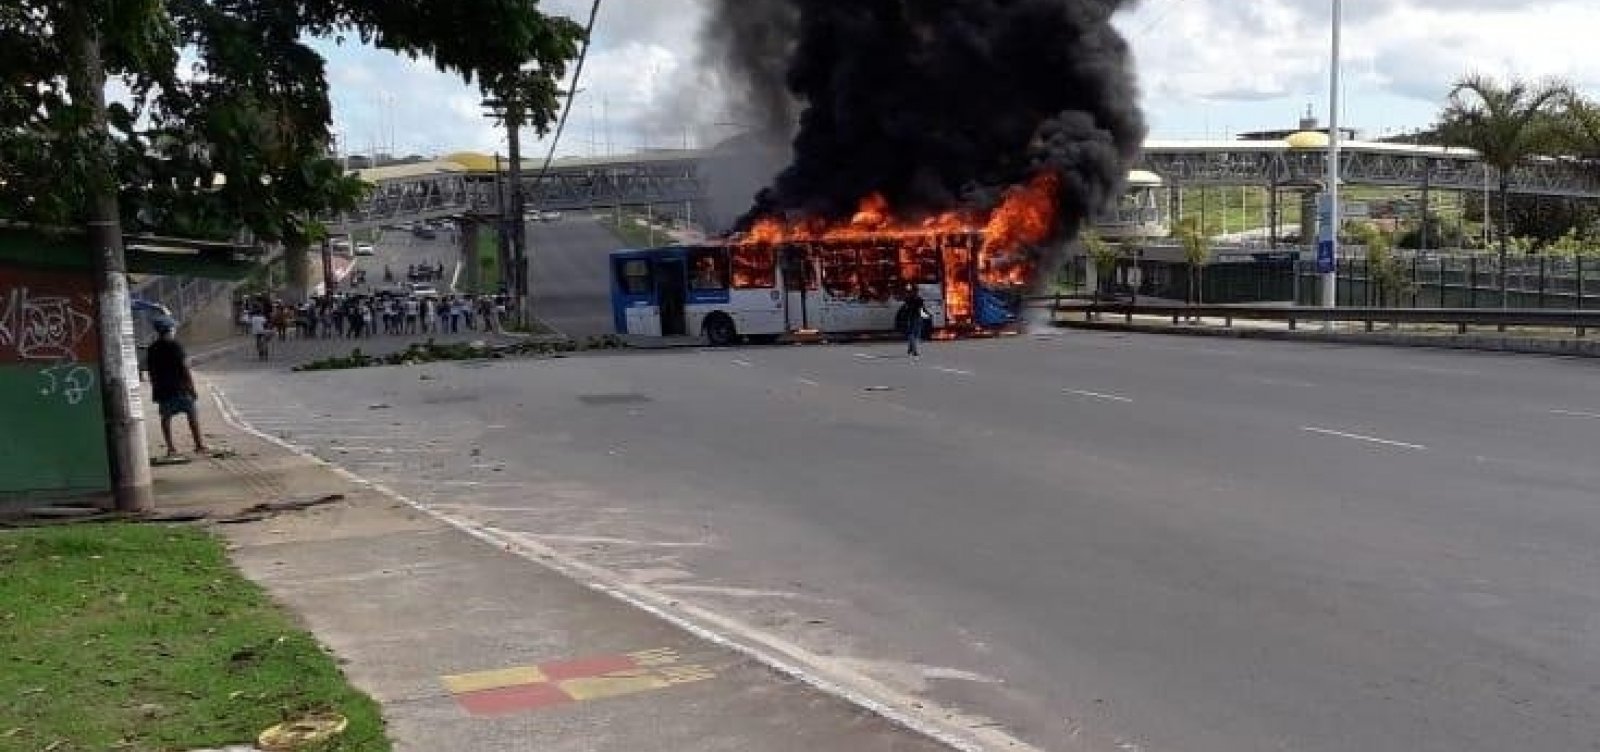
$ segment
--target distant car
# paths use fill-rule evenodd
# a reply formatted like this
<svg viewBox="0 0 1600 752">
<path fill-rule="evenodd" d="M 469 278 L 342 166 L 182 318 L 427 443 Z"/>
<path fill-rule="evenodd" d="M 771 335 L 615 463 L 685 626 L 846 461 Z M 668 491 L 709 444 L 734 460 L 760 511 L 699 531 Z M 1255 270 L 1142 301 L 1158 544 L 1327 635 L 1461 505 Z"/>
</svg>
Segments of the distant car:
<svg viewBox="0 0 1600 752">
<path fill-rule="evenodd" d="M 433 239 L 437 237 L 436 231 L 427 225 L 418 224 L 412 231 L 413 236 L 424 239 Z"/>
<path fill-rule="evenodd" d="M 440 293 L 434 285 L 423 283 L 412 283 L 410 286 L 410 294 L 415 297 L 439 297 Z"/>
<path fill-rule="evenodd" d="M 546 222 L 555 222 L 560 221 L 563 217 L 562 212 L 551 211 L 540 213 L 540 220 Z"/>
<path fill-rule="evenodd" d="M 374 256 L 376 253 L 374 245 L 370 243 L 359 243 L 355 246 L 354 255 L 359 256 Z"/>
</svg>

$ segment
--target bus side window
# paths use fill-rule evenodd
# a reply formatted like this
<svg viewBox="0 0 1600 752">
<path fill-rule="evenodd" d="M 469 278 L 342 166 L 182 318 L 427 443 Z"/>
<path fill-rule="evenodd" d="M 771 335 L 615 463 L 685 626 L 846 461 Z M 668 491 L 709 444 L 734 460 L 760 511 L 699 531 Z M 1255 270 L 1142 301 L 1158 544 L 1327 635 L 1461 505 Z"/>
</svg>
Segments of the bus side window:
<svg viewBox="0 0 1600 752">
<path fill-rule="evenodd" d="M 899 272 L 897 247 L 889 245 L 881 245 L 862 249 L 860 267 L 861 288 L 860 293 L 861 302 L 886 303 L 902 291 Z"/>
<path fill-rule="evenodd" d="M 823 286 L 828 295 L 836 299 L 853 300 L 861 296 L 862 286 L 859 257 L 856 248 L 825 245 L 821 248 Z"/>
<path fill-rule="evenodd" d="M 790 292 L 813 291 L 818 289 L 816 271 L 812 262 L 813 248 L 799 243 L 783 247 L 781 254 L 786 290 Z"/>
<path fill-rule="evenodd" d="M 689 262 L 692 270 L 689 288 L 698 292 L 709 292 L 726 290 L 729 285 L 729 273 L 728 258 L 724 248 L 703 248 L 690 251 Z"/>
<path fill-rule="evenodd" d="M 630 296 L 644 296 L 653 294 L 653 284 L 649 263 L 644 260 L 631 260 L 619 261 L 617 265 L 618 280 L 623 293 Z"/>
<path fill-rule="evenodd" d="M 776 254 L 774 249 L 768 246 L 740 245 L 732 250 L 733 286 L 737 289 L 770 289 L 776 285 Z"/>
</svg>

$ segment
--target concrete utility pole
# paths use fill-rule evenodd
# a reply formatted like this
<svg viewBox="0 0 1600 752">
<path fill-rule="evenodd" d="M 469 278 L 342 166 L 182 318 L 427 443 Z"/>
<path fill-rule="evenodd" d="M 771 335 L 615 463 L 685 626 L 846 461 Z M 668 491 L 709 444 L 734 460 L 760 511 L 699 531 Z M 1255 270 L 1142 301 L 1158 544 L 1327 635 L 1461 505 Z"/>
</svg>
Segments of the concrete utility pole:
<svg viewBox="0 0 1600 752">
<path fill-rule="evenodd" d="M 139 376 L 116 183 L 111 166 L 104 94 L 105 77 L 96 22 L 86 8 L 71 12 L 62 32 L 70 37 L 65 48 L 77 51 L 68 74 L 68 90 L 74 102 L 82 103 L 89 116 L 88 133 L 93 152 L 88 160 L 91 184 L 87 236 L 93 250 L 99 311 L 100 371 L 115 508 L 124 512 L 144 512 L 153 509 L 154 505 L 143 405 L 138 390 Z"/>
<path fill-rule="evenodd" d="M 1340 103 L 1342 12 L 1342 0 L 1333 0 L 1332 13 L 1332 51 L 1330 85 L 1330 119 L 1327 179 L 1327 221 L 1322 229 L 1318 250 L 1318 270 L 1321 275 L 1321 305 L 1326 308 L 1337 307 L 1337 264 L 1341 218 L 1340 203 L 1341 159 Z"/>
<path fill-rule="evenodd" d="M 329 296 L 335 292 L 336 281 L 332 263 L 331 238 L 325 236 L 322 241 L 320 250 L 323 269 L 324 295 Z"/>
<path fill-rule="evenodd" d="M 522 123 L 522 110 L 520 102 L 514 100 L 506 103 L 505 117 L 508 131 L 508 143 L 510 163 L 509 176 L 511 183 L 510 220 L 512 268 L 510 272 L 510 284 L 516 318 L 520 324 L 528 321 L 526 237 L 525 205 L 520 138 Z"/>
</svg>

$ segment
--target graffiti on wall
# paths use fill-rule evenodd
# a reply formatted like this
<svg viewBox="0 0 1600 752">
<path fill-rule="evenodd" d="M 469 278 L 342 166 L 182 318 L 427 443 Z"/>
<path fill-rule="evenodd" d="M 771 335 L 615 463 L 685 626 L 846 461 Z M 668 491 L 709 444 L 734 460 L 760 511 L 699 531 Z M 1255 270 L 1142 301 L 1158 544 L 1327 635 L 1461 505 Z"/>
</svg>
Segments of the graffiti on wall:
<svg viewBox="0 0 1600 752">
<path fill-rule="evenodd" d="M 39 391 L 41 396 L 49 398 L 58 396 L 70 405 L 78 405 L 84 401 L 96 384 L 96 376 L 94 371 L 85 366 L 68 363 L 63 363 L 40 371 L 41 384 Z"/>
<path fill-rule="evenodd" d="M 0 364 L 37 367 L 37 391 L 41 398 L 61 401 L 74 406 L 83 403 L 96 389 L 98 358 L 94 298 L 87 282 L 81 278 L 52 273 L 0 270 Z"/>
<path fill-rule="evenodd" d="M 0 291 L 0 350 L 10 350 L 17 361 L 46 361 L 75 360 L 81 344 L 95 331 L 91 302 L 63 296 L 31 294 L 27 286 Z"/>
</svg>

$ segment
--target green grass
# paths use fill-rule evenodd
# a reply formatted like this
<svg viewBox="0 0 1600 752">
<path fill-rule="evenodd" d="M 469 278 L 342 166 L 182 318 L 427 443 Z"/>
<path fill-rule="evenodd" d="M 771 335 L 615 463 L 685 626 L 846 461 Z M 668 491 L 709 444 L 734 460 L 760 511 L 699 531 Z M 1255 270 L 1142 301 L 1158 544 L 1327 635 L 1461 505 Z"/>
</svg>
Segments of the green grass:
<svg viewBox="0 0 1600 752">
<path fill-rule="evenodd" d="M 1234 233 L 1266 226 L 1270 194 L 1269 189 L 1250 187 L 1230 187 L 1226 188 L 1183 188 L 1183 219 L 1204 220 L 1206 233 L 1213 236 L 1227 232 Z M 1345 201 L 1370 203 L 1401 199 L 1407 196 L 1417 196 L 1420 191 L 1366 186 L 1351 186 L 1342 193 Z M 1280 193 L 1281 223 L 1288 226 L 1289 233 L 1297 232 L 1301 218 L 1301 194 L 1283 189 Z M 1440 190 L 1430 198 L 1431 210 L 1438 216 L 1454 216 L 1459 214 L 1464 199 L 1455 193 Z"/>
<path fill-rule="evenodd" d="M 671 237 L 662 231 L 652 232 L 650 228 L 642 224 L 636 218 L 625 213 L 619 224 L 613 215 L 602 221 L 602 225 L 613 232 L 625 248 L 644 249 L 665 245 L 671 243 Z"/>
<path fill-rule="evenodd" d="M 104 751 L 109 750 L 181 750 L 249 742 L 268 726 L 315 711 L 330 710 L 345 715 L 351 723 L 344 735 L 320 749 L 326 752 L 381 752 L 389 750 L 377 704 L 347 685 L 331 657 L 260 590 L 233 570 L 218 539 L 194 530 L 147 525 L 85 525 L 0 532 L 0 658 L 0 750 Z"/>
<path fill-rule="evenodd" d="M 1193 219 L 1197 221 L 1204 217 L 1206 234 L 1215 236 L 1227 232 L 1234 233 L 1267 226 L 1267 208 L 1270 202 L 1269 191 L 1263 188 L 1184 188 L 1182 220 Z M 1283 191 L 1280 195 L 1281 223 L 1297 227 L 1300 220 L 1300 207 L 1298 195 Z"/>
<path fill-rule="evenodd" d="M 501 271 L 499 267 L 499 232 L 487 227 L 479 231 L 477 245 L 478 281 L 474 293 L 483 294 L 498 293 L 501 283 Z"/>
</svg>

